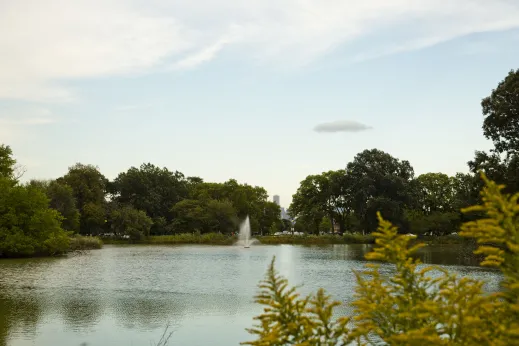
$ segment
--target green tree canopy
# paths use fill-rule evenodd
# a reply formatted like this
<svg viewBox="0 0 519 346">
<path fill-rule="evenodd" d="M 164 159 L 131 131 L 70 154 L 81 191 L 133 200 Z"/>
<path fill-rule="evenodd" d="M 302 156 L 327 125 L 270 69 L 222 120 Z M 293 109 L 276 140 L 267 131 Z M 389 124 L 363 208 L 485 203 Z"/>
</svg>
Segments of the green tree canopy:
<svg viewBox="0 0 519 346">
<path fill-rule="evenodd" d="M 416 179 L 417 184 L 416 186 L 417 190 L 416 203 L 418 204 L 418 208 L 422 210 L 427 214 L 434 212 L 443 212 L 452 211 L 455 191 L 454 190 L 451 178 L 447 175 L 442 173 L 428 173 L 420 175 Z"/>
<path fill-rule="evenodd" d="M 0 257 L 43 255 L 53 255 L 62 253 L 68 250 L 69 240 L 67 233 L 60 227 L 61 217 L 58 211 L 48 208 L 48 200 L 44 192 L 36 186 L 30 186 L 13 185 L 12 181 L 4 177 L 0 177 Z"/>
<path fill-rule="evenodd" d="M 138 168 L 132 167 L 127 171 L 119 174 L 113 183 L 113 189 L 115 193 L 115 199 L 122 204 L 130 205 L 139 210 L 145 211 L 152 219 L 163 218 L 170 222 L 172 217 L 171 209 L 175 204 L 188 197 L 188 184 L 183 174 L 177 171 L 173 172 L 165 168 L 161 168 L 149 163 L 145 163 Z M 196 180 L 190 181 L 195 185 Z"/>
<path fill-rule="evenodd" d="M 110 211 L 109 215 L 111 230 L 118 235 L 128 235 L 132 239 L 137 240 L 149 235 L 149 232 L 153 222 L 151 218 L 144 212 L 127 205 L 123 206 L 118 205 Z"/>
<path fill-rule="evenodd" d="M 481 103 L 483 114 L 485 117 L 483 124 L 483 129 L 485 137 L 492 140 L 494 144 L 496 152 L 500 153 L 515 154 L 519 154 L 519 69 L 515 70 L 511 70 L 507 76 L 501 81 L 495 89 L 493 89 L 491 95 L 483 99 Z"/>
<path fill-rule="evenodd" d="M 12 149 L 8 146 L 0 143 L 0 177 L 11 179 L 13 179 L 14 169 L 16 161 L 13 157 Z"/>
<path fill-rule="evenodd" d="M 62 184 L 56 181 L 35 180 L 31 180 L 29 184 L 38 187 L 43 190 L 49 199 L 49 207 L 58 211 L 63 217 L 62 224 L 62 228 L 67 231 L 71 231 L 75 233 L 79 232 L 80 220 L 80 214 L 78 208 L 77 209 L 73 191 L 70 186 Z"/>
<path fill-rule="evenodd" d="M 78 163 L 69 168 L 69 172 L 62 177 L 57 179 L 57 183 L 68 186 L 72 189 L 76 204 L 80 212 L 80 234 L 98 234 L 102 231 L 105 221 L 105 206 L 106 202 L 105 198 L 108 181 L 96 166 L 90 165 L 86 165 Z"/>
<path fill-rule="evenodd" d="M 347 173 L 350 179 L 353 209 L 358 216 L 365 231 L 370 232 L 374 231 L 377 226 L 376 212 L 380 211 L 385 218 L 397 224 L 402 225 L 404 209 L 413 203 L 413 196 L 415 188 L 413 184 L 414 170 L 408 161 L 396 159 L 389 154 L 377 149 L 363 151 L 356 155 L 353 161 L 347 164 Z"/>
</svg>

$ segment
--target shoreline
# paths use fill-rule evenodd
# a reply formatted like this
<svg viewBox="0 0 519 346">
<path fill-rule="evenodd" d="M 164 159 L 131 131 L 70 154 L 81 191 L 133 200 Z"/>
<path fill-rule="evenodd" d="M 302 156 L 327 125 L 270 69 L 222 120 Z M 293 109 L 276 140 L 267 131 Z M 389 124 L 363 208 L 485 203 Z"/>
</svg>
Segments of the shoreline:
<svg viewBox="0 0 519 346">
<path fill-rule="evenodd" d="M 187 245 L 191 244 L 210 245 L 234 245 L 239 239 L 235 236 L 228 236 L 223 234 L 215 233 L 196 235 L 188 233 L 185 234 L 154 236 L 138 240 L 113 239 L 109 238 L 102 238 L 102 243 L 109 245 Z M 317 235 L 297 236 L 286 235 L 280 236 L 260 236 L 254 237 L 263 245 L 280 245 L 284 244 L 293 245 L 323 245 L 346 244 L 375 244 L 373 235 L 346 234 L 342 236 L 328 235 L 315 236 Z M 446 236 L 425 236 L 417 238 L 414 242 L 421 242 L 430 245 L 445 245 L 470 244 L 471 240 L 455 235 L 450 235 Z"/>
</svg>

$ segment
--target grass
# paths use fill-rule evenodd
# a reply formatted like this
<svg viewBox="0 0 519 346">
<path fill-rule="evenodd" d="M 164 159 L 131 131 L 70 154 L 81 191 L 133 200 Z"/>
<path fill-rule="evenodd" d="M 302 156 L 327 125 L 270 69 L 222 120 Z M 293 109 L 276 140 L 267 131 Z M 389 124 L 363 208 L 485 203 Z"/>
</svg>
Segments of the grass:
<svg viewBox="0 0 519 346">
<path fill-rule="evenodd" d="M 98 249 L 102 248 L 103 244 L 103 242 L 100 238 L 96 237 L 84 236 L 76 235 L 70 238 L 70 245 L 69 247 L 70 251 L 74 251 L 94 249 Z"/>
<path fill-rule="evenodd" d="M 190 233 L 181 233 L 183 234 L 152 236 L 138 240 L 131 240 L 104 238 L 103 241 L 106 244 L 144 244 L 167 245 L 198 244 L 213 245 L 233 245 L 238 238 L 219 233 L 196 234 Z M 339 244 L 374 244 L 374 237 L 371 235 L 364 235 L 356 233 L 347 233 L 342 236 L 338 235 L 316 235 L 294 236 L 290 235 L 272 236 L 260 236 L 254 237 L 264 245 L 290 244 L 299 245 L 316 245 Z M 434 245 L 459 244 L 464 244 L 471 241 L 457 235 L 449 235 L 447 236 L 422 236 L 417 239 L 418 241 Z"/>
<path fill-rule="evenodd" d="M 352 234 L 344 234 L 343 236 L 337 235 L 317 235 L 295 236 L 288 235 L 278 236 L 266 236 L 258 237 L 258 240 L 263 244 L 290 244 L 313 245 L 338 244 L 374 244 L 374 237 L 370 235 Z"/>
<path fill-rule="evenodd" d="M 183 234 L 152 236 L 138 240 L 109 239 L 111 238 L 103 239 L 106 244 L 144 244 L 167 245 L 196 244 L 219 245 L 232 245 L 237 241 L 236 237 L 231 236 L 219 233 L 208 233 L 204 234 L 182 233 Z"/>
<path fill-rule="evenodd" d="M 147 239 L 147 243 L 154 244 L 200 244 L 223 245 L 231 245 L 236 242 L 236 238 L 231 236 L 219 233 L 194 234 L 190 233 L 185 233 L 181 234 L 158 236 L 152 236 Z"/>
</svg>

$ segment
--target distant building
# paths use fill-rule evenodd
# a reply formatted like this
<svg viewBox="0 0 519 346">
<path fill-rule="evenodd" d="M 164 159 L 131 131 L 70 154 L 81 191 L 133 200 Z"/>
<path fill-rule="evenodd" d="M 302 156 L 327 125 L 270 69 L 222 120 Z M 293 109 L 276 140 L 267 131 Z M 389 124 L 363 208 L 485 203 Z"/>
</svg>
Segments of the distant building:
<svg viewBox="0 0 519 346">
<path fill-rule="evenodd" d="M 281 219 L 285 219 L 290 220 L 290 218 L 288 214 L 285 209 L 286 208 L 281 207 L 280 204 L 280 196 L 278 195 L 274 195 L 273 198 L 273 202 L 279 206 L 281 210 Z"/>
<path fill-rule="evenodd" d="M 281 207 L 281 219 L 285 219 L 290 220 L 290 218 L 288 214 L 285 209 L 286 208 Z"/>
</svg>

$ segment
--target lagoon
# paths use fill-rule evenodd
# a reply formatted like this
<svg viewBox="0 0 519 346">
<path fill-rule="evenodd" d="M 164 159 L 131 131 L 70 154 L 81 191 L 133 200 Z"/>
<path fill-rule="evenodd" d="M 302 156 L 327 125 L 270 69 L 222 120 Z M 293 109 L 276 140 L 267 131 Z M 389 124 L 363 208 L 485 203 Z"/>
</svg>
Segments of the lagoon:
<svg viewBox="0 0 519 346">
<path fill-rule="evenodd" d="M 252 338 L 244 329 L 253 326 L 253 317 L 261 312 L 261 307 L 253 302 L 253 297 L 271 259 L 276 256 L 277 269 L 290 280 L 290 284 L 303 284 L 300 292 L 307 294 L 322 286 L 336 299 L 346 303 L 337 309 L 338 315 L 351 313 L 348 303 L 352 301 L 355 278 L 351 270 L 362 270 L 366 261 L 362 258 L 372 245 L 350 245 L 305 246 L 285 245 L 270 246 L 260 245 L 246 249 L 234 246 L 106 246 L 102 249 L 62 258 L 49 258 L 0 260 L 0 346 L 53 346 L 57 345 L 108 346 L 146 346 L 158 342 L 167 325 L 172 334 L 169 345 L 237 345 Z M 477 260 L 468 249 L 460 245 L 438 246 L 431 245 L 421 250 L 420 256 L 424 262 L 445 266 L 463 276 L 471 276 L 488 282 L 487 289 L 494 290 L 498 288 L 501 273 L 477 267 Z"/>
</svg>

